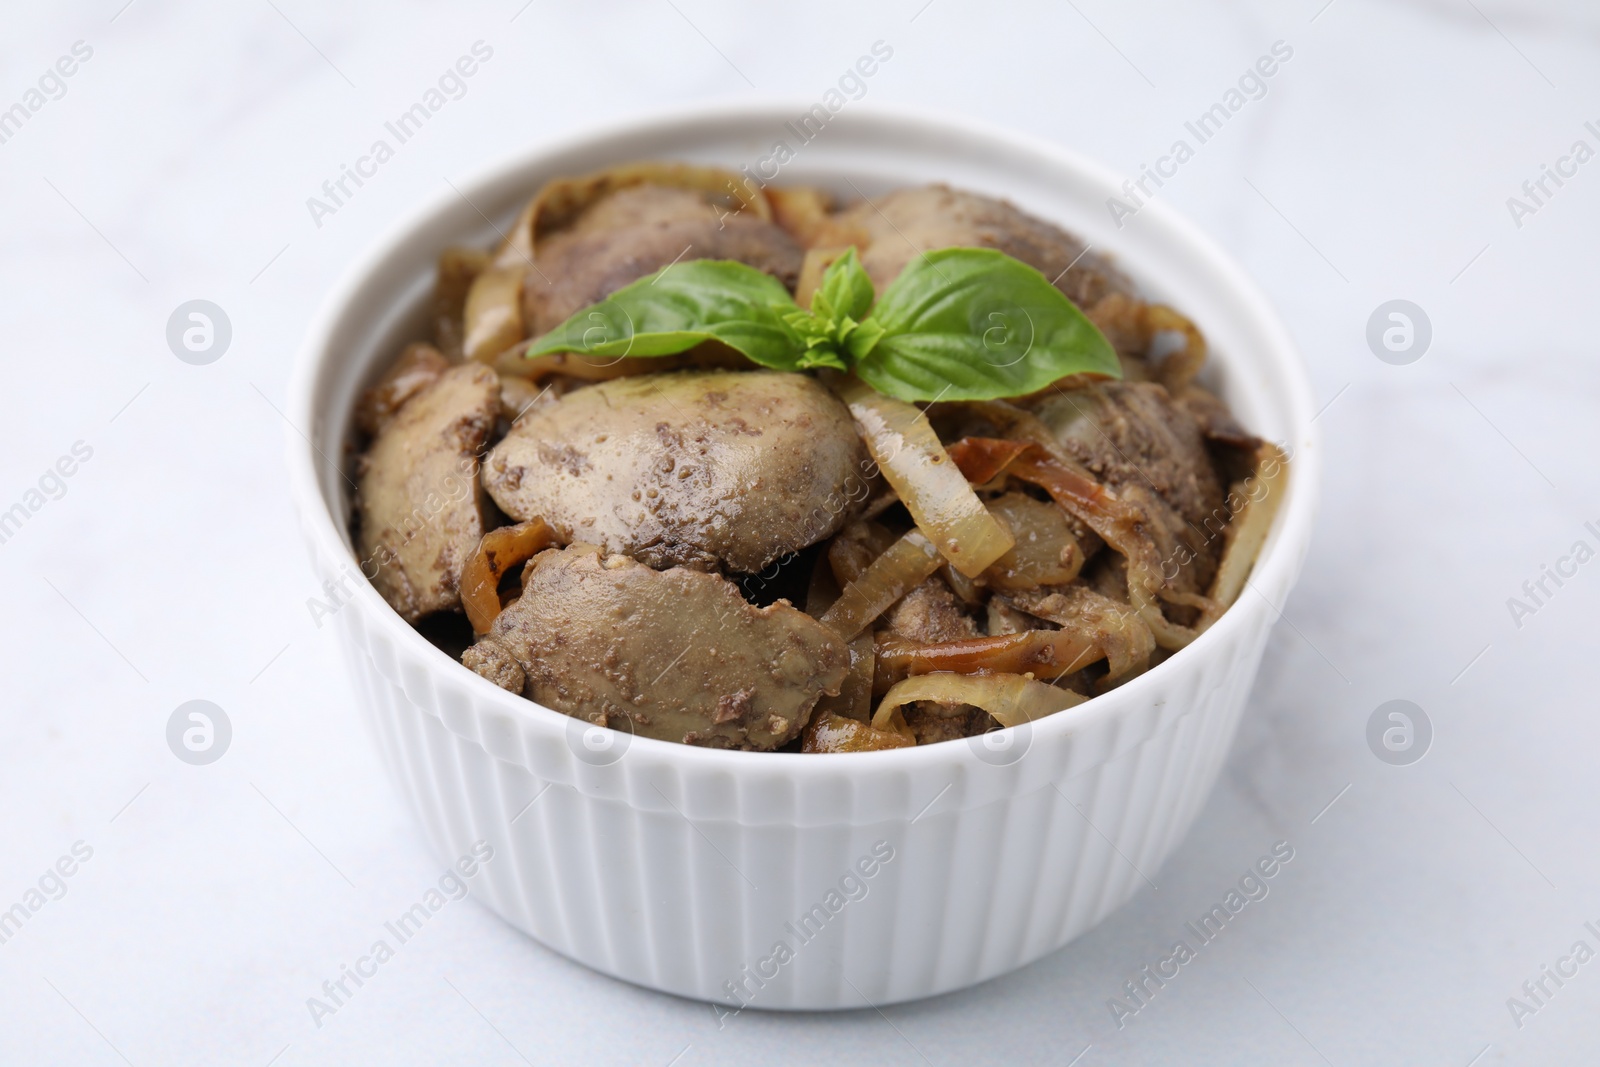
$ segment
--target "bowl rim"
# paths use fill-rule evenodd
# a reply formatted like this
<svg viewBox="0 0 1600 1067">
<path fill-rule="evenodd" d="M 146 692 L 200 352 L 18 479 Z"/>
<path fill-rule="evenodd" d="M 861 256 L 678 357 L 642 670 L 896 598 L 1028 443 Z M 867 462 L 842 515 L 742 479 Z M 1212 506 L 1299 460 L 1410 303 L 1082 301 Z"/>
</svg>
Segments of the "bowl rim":
<svg viewBox="0 0 1600 1067">
<path fill-rule="evenodd" d="M 675 131 L 687 135 L 734 123 L 769 122 L 775 127 L 815 102 L 798 98 L 705 102 L 641 111 L 556 137 L 535 141 L 484 163 L 396 219 L 340 275 L 307 326 L 289 378 L 286 438 L 292 495 L 316 560 L 357 562 L 319 486 L 317 446 L 308 431 L 315 432 L 319 372 L 334 359 L 329 342 L 360 289 L 420 231 L 450 209 L 548 158 Z M 1294 452 L 1283 503 L 1249 577 L 1249 584 L 1287 591 L 1293 586 L 1310 540 L 1320 480 L 1320 438 L 1314 423 L 1313 392 L 1303 357 L 1270 302 L 1230 255 L 1159 197 L 1140 206 L 1140 224 L 1161 230 L 1161 242 L 1181 244 L 1204 260 L 1267 340 L 1266 354 L 1290 403 L 1284 420 Z M 805 778 L 832 776 L 855 766 L 878 773 L 962 764 L 970 746 L 946 743 L 836 756 L 850 758 L 819 760 L 813 754 L 715 749 L 633 735 L 629 743 L 690 773 L 766 772 Z M 856 125 L 878 124 L 991 144 L 1115 190 L 1121 181 L 1108 166 L 1042 138 L 938 110 L 898 104 L 854 103 L 832 118 Z M 1283 614 L 1258 588 L 1259 605 L 1239 600 L 1191 644 L 1139 676 L 1080 705 L 1026 724 L 1042 738 L 1084 731 L 1147 706 L 1146 691 L 1159 686 L 1175 671 L 1228 640 L 1257 613 Z M 361 580 L 346 607 L 359 607 L 403 648 L 418 651 L 430 671 L 448 671 L 447 679 L 511 718 L 520 728 L 559 737 L 573 718 L 494 684 L 450 658 L 395 612 L 368 581 Z M 449 715 L 443 717 L 446 728 L 461 733 Z"/>
</svg>

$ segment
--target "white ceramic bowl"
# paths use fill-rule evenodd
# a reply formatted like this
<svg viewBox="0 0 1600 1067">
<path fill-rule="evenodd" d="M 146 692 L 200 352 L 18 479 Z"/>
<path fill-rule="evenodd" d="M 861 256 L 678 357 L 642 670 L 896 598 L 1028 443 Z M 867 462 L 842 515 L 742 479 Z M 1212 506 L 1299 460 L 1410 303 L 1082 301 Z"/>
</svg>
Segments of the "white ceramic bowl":
<svg viewBox="0 0 1600 1067">
<path fill-rule="evenodd" d="M 329 459 L 344 457 L 353 399 L 409 339 L 422 335 L 436 254 L 449 243 L 493 241 L 485 215 L 503 227 L 542 181 L 639 158 L 669 158 L 755 168 L 779 140 L 797 151 L 776 180 L 874 192 L 932 180 L 1008 198 L 1108 251 L 1144 288 L 1193 316 L 1214 346 L 1210 375 L 1244 425 L 1293 449 L 1287 494 L 1244 598 L 1185 651 L 1112 692 L 1029 726 L 976 739 L 887 752 L 827 757 L 718 751 L 612 733 L 502 691 L 434 648 L 361 580 L 336 618 L 367 721 L 389 770 L 443 860 L 486 838 L 497 853 L 470 885 L 481 901 L 545 945 L 604 973 L 672 994 L 758 1009 L 843 1009 L 930 996 L 996 977 L 1059 948 L 1110 913 L 1147 882 L 1198 813 L 1223 763 L 1273 622 L 1297 575 L 1310 538 L 1318 464 L 1310 388 L 1292 342 L 1257 289 L 1207 240 L 1157 201 L 1117 230 L 1105 205 L 1121 183 L 1102 167 L 1049 145 L 938 116 L 850 105 L 804 146 L 785 125 L 804 105 L 713 107 L 618 127 L 518 155 L 449 191 L 398 227 L 332 294 L 307 336 L 290 395 L 290 418 L 310 439 L 290 435 L 292 479 L 319 581 L 358 573 L 347 529 L 347 485 Z"/>
</svg>

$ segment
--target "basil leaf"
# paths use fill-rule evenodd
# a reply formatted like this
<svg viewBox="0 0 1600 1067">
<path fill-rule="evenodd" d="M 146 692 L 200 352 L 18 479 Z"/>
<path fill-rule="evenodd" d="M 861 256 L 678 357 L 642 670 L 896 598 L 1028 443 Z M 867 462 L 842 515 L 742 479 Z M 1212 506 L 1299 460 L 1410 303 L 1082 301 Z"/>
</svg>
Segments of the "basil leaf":
<svg viewBox="0 0 1600 1067">
<path fill-rule="evenodd" d="M 800 369 L 827 367 L 843 371 L 849 371 L 846 352 L 853 358 L 861 351 L 868 350 L 882 332 L 873 328 L 858 335 L 862 324 L 856 320 L 870 309 L 874 295 L 873 287 L 852 246 L 828 267 L 811 300 L 811 311 L 796 309 L 783 315 L 782 319 L 795 333 L 806 349 L 796 365 Z"/>
<path fill-rule="evenodd" d="M 830 321 L 853 320 L 858 323 L 863 320 L 871 309 L 875 295 L 872 283 L 860 262 L 853 245 L 827 268 L 811 302 L 811 312 L 819 318 Z"/>
<path fill-rule="evenodd" d="M 1030 394 L 1065 376 L 1084 372 L 1120 378 L 1120 365 L 1112 346 L 1086 316 L 1038 271 L 996 250 L 954 247 L 929 253 L 913 260 L 885 290 L 867 324 L 881 327 L 883 336 L 857 359 L 856 374 L 882 393 L 905 400 L 986 400 Z"/>
<path fill-rule="evenodd" d="M 872 317 L 857 326 L 849 335 L 845 342 L 844 346 L 852 361 L 857 363 L 866 358 L 884 335 L 885 331 L 882 325 Z"/>
<path fill-rule="evenodd" d="M 788 291 L 779 280 L 753 267 L 733 261 L 695 260 L 675 264 L 635 281 L 581 311 L 530 345 L 526 353 L 529 358 L 557 352 L 575 352 L 601 357 L 647 357 L 679 354 L 709 339 L 723 342 L 761 365 L 780 370 L 796 370 L 807 347 L 781 317 L 798 309 Z"/>
<path fill-rule="evenodd" d="M 824 345 L 810 348 L 799 358 L 796 367 L 801 370 L 820 368 L 824 367 L 846 372 L 851 369 L 834 347 Z"/>
</svg>

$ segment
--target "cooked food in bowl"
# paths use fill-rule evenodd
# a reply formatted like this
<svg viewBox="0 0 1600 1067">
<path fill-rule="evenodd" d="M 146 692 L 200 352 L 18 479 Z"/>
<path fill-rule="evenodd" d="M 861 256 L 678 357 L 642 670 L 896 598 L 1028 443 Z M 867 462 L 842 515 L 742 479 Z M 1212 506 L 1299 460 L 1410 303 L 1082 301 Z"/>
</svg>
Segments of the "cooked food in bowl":
<svg viewBox="0 0 1600 1067">
<path fill-rule="evenodd" d="M 758 188 L 731 171 L 641 162 L 541 188 L 492 252 L 452 247 L 440 255 L 431 340 L 412 343 L 360 401 L 355 536 L 366 575 L 397 612 L 490 682 L 568 715 L 652 738 L 723 748 L 831 753 L 891 749 L 974 736 L 1070 708 L 1149 669 L 1187 645 L 1238 598 L 1271 522 L 1288 460 L 1238 425 L 1220 399 L 1196 381 L 1206 359 L 1203 335 L 1181 312 L 1144 299 L 1127 277 L 1066 232 L 1003 201 L 936 185 L 844 205 L 819 188 Z"/>
</svg>

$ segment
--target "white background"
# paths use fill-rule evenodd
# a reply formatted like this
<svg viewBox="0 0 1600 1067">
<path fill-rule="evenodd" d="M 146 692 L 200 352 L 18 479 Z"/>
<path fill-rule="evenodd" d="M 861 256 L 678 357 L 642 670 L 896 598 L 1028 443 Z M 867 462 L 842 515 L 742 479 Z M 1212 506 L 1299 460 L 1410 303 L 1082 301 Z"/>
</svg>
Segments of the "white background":
<svg viewBox="0 0 1600 1067">
<path fill-rule="evenodd" d="M 1518 1029 L 1505 1002 L 1600 920 L 1595 703 L 1600 561 L 1586 565 L 1518 628 L 1505 603 L 1600 520 L 1595 307 L 1600 161 L 1591 163 L 1518 228 L 1505 202 L 1600 119 L 1600 11 L 1581 0 L 978 3 L 962 0 L 757 5 L 726 0 L 343 5 L 102 0 L 6 7 L 0 15 L 0 109 L 16 101 L 80 39 L 94 55 L 0 152 L 1 511 L 80 440 L 94 455 L 0 550 L 7 637 L 0 649 L 0 909 L 18 900 L 79 839 L 94 855 L 0 952 L 0 1064 L 674 1063 L 1359 1064 L 1587 1064 L 1600 1040 L 1600 961 L 1588 964 Z M 1261 101 L 1250 104 L 1161 193 L 1237 256 L 1277 304 L 1305 353 L 1320 400 L 1328 475 L 1315 547 L 1271 645 L 1227 770 L 1189 837 L 1132 903 L 1062 952 L 974 990 L 908 1006 L 821 1016 L 743 1015 L 720 1031 L 707 1007 L 621 985 L 555 956 L 468 900 L 450 906 L 320 1029 L 304 1004 L 439 875 L 360 729 L 331 631 L 312 624 L 313 586 L 285 489 L 282 405 L 289 362 L 313 309 L 350 261 L 422 198 L 511 150 L 668 104 L 738 97 L 816 99 L 877 39 L 894 47 L 866 99 L 936 107 L 1048 138 L 1135 174 L 1278 39 L 1295 49 Z M 1271 890 L 1119 1032 L 1105 1002 L 1279 839 L 1297 850 Z M 305 204 L 478 39 L 495 51 L 467 88 L 320 229 Z M 1427 310 L 1435 339 L 1421 362 L 1393 367 L 1374 358 L 1363 337 L 1372 310 L 1400 296 Z M 235 732 L 224 759 L 202 768 L 175 760 L 163 731 L 176 705 L 198 697 L 223 706 Z M 169 313 L 191 298 L 215 300 L 233 321 L 232 347 L 209 367 L 180 363 L 163 337 Z M 1422 705 L 1436 733 L 1422 762 L 1392 768 L 1367 749 L 1367 716 L 1394 697 Z"/>
</svg>

